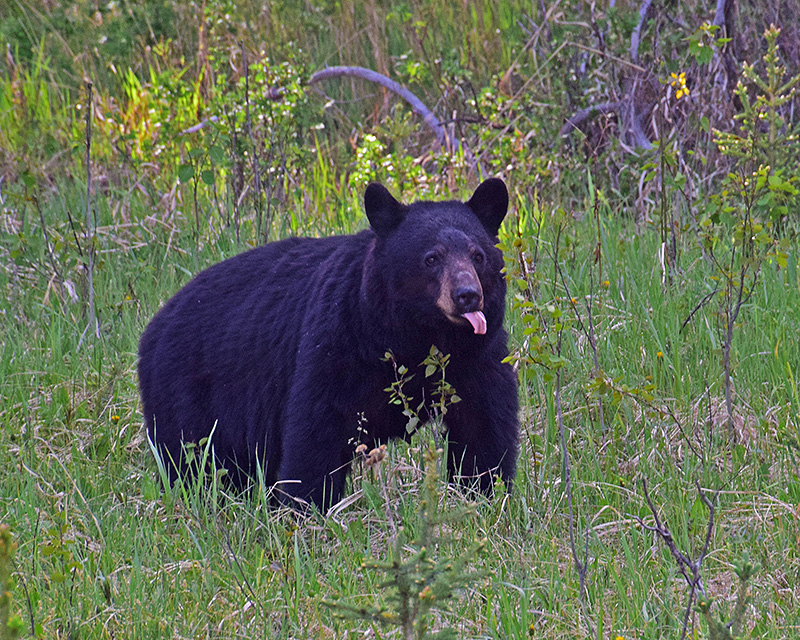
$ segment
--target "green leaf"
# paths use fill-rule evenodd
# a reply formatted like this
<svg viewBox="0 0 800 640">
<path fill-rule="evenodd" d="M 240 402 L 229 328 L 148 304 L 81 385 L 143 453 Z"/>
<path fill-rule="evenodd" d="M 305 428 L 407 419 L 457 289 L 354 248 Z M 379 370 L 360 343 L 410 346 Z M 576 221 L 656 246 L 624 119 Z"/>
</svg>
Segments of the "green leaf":
<svg viewBox="0 0 800 640">
<path fill-rule="evenodd" d="M 195 171 L 193 166 L 188 164 L 181 164 L 178 169 L 178 177 L 182 183 L 186 183 L 190 181 L 195 175 Z"/>
<path fill-rule="evenodd" d="M 209 150 L 209 155 L 211 159 L 214 163 L 221 164 L 225 162 L 226 158 L 224 151 L 220 146 L 214 145 Z"/>
<path fill-rule="evenodd" d="M 209 186 L 213 186 L 215 182 L 215 176 L 213 170 L 205 170 L 201 173 L 201 177 L 204 183 Z"/>
</svg>

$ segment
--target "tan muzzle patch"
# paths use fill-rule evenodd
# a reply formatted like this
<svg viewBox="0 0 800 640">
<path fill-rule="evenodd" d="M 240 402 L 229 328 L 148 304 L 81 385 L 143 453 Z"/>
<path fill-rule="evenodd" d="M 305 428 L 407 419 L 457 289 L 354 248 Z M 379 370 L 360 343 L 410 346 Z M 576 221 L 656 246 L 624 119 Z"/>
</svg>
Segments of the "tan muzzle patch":
<svg viewBox="0 0 800 640">
<path fill-rule="evenodd" d="M 486 334 L 486 320 L 483 311 L 483 293 L 480 281 L 470 261 L 459 261 L 447 265 L 443 272 L 437 305 L 448 318 L 455 323 L 468 322 L 472 327 L 475 334 Z"/>
</svg>

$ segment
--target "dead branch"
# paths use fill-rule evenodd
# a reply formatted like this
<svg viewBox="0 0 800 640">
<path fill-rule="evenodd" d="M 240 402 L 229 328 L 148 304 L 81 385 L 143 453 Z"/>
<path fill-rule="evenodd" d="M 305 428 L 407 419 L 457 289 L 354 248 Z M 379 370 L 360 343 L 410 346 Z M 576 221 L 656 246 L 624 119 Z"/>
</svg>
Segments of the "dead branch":
<svg viewBox="0 0 800 640">
<path fill-rule="evenodd" d="M 637 25 L 634 29 L 631 35 L 630 55 L 631 59 L 634 63 L 638 63 L 639 59 L 639 49 L 642 29 L 643 29 L 649 16 L 652 0 L 644 0 L 639 11 L 639 21 Z"/>
<path fill-rule="evenodd" d="M 658 535 L 666 545 L 674 559 L 679 570 L 690 588 L 687 606 L 684 614 L 681 639 L 684 640 L 688 626 L 688 621 L 695 595 L 698 591 L 705 597 L 705 593 L 700 572 L 702 563 L 707 554 L 713 532 L 715 509 L 714 505 L 708 498 L 698 482 L 694 482 L 701 500 L 709 511 L 709 518 L 703 547 L 697 559 L 693 561 L 679 550 L 669 529 L 660 520 L 656 509 L 649 495 L 646 479 L 642 479 L 642 484 L 645 500 L 653 516 L 655 525 L 646 525 L 638 515 L 630 516 L 638 521 L 641 527 Z"/>
<path fill-rule="evenodd" d="M 459 142 L 449 134 L 444 126 L 431 110 L 427 108 L 417 96 L 403 86 L 384 75 L 372 70 L 356 66 L 335 66 L 323 69 L 313 74 L 307 84 L 312 85 L 326 79 L 343 76 L 348 77 L 357 77 L 379 85 L 399 96 L 409 104 L 414 112 L 421 117 L 433 132 L 439 145 L 453 151 L 459 148 Z"/>
</svg>

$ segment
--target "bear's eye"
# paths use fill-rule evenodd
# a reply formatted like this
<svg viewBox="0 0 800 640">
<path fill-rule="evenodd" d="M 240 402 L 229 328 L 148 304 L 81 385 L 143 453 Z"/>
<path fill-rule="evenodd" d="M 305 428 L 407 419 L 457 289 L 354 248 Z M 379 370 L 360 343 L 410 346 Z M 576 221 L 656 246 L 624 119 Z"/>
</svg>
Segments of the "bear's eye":
<svg viewBox="0 0 800 640">
<path fill-rule="evenodd" d="M 482 264 L 484 261 L 484 256 L 482 252 L 478 251 L 476 251 L 473 255 L 473 261 L 478 264 Z"/>
<path fill-rule="evenodd" d="M 431 267 L 436 265 L 439 261 L 439 257 L 437 253 L 431 252 L 425 256 L 424 262 L 427 266 Z"/>
</svg>

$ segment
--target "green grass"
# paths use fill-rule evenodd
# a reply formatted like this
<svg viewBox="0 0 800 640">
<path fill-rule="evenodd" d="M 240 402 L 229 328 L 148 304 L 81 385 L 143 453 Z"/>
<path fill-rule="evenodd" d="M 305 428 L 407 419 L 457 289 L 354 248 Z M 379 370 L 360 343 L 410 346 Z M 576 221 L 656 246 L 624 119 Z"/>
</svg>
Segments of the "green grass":
<svg viewBox="0 0 800 640">
<path fill-rule="evenodd" d="M 711 550 L 702 567 L 704 583 L 722 617 L 729 616 L 737 583 L 730 565 L 747 550 L 764 568 L 755 576 L 745 627 L 750 637 L 793 637 L 800 623 L 797 505 L 800 451 L 797 412 L 799 285 L 795 270 L 767 267 L 734 335 L 737 442 L 729 443 L 725 429 L 715 303 L 700 309 L 682 332 L 681 324 L 708 289 L 708 267 L 684 244 L 686 269 L 671 288 L 661 285 L 654 235 L 632 235 L 625 220 L 605 222 L 605 242 L 602 275 L 591 268 L 592 221 L 573 222 L 576 251 L 561 266 L 584 323 L 587 302 L 593 310 L 600 366 L 617 389 L 651 387 L 648 396 L 591 394 L 592 358 L 587 340 L 575 323 L 564 333 L 561 391 L 573 474 L 578 552 L 588 543 L 587 591 L 583 608 L 568 539 L 569 526 L 551 381 L 536 366 L 522 369 L 522 451 L 515 491 L 507 498 L 477 499 L 477 515 L 458 524 L 436 550 L 437 557 L 458 556 L 466 541 L 486 538 L 488 544 L 474 563 L 486 576 L 459 592 L 450 612 L 434 618 L 434 626 L 453 626 L 460 637 L 585 637 L 591 627 L 596 637 L 677 638 L 687 592 L 664 545 L 638 525 L 635 515 L 652 522 L 639 483 L 646 478 L 659 513 L 683 553 L 697 555 L 708 519 L 693 484 L 719 492 Z M 380 576 L 361 563 L 387 557 L 397 525 L 412 528 L 423 475 L 418 443 L 392 445 L 380 476 L 369 479 L 357 468 L 353 485 L 358 497 L 331 517 L 298 517 L 270 507 L 264 490 L 247 497 L 226 496 L 222 488 L 189 487 L 164 493 L 158 484 L 155 463 L 142 432 L 135 377 L 137 338 L 157 307 L 199 270 L 239 250 L 230 229 L 203 233 L 199 241 L 178 218 L 166 224 L 150 216 L 147 204 L 131 198 L 126 223 L 111 209 L 101 212 L 96 280 L 102 337 L 83 337 L 86 311 L 54 279 L 37 218 L 28 210 L 26 250 L 2 270 L 4 336 L 1 359 L 0 512 L 17 539 L 15 609 L 45 637 L 342 637 L 367 633 L 373 623 L 340 620 L 321 600 L 381 603 Z M 85 283 L 80 255 L 62 210 L 82 211 L 84 195 L 64 188 L 60 199 L 42 205 L 62 278 L 73 282 L 79 298 Z M 3 248 L 14 247 L 23 209 L 5 207 Z M 513 309 L 508 321 L 515 353 L 524 348 L 523 323 Z M 551 289 L 552 258 L 545 252 L 538 268 L 543 299 Z M 465 504 L 469 498 L 442 483 L 438 490 L 448 510 Z M 354 208 L 343 228 L 361 225 L 361 213 Z M 705 626 L 692 618 L 702 638 Z"/>
</svg>

